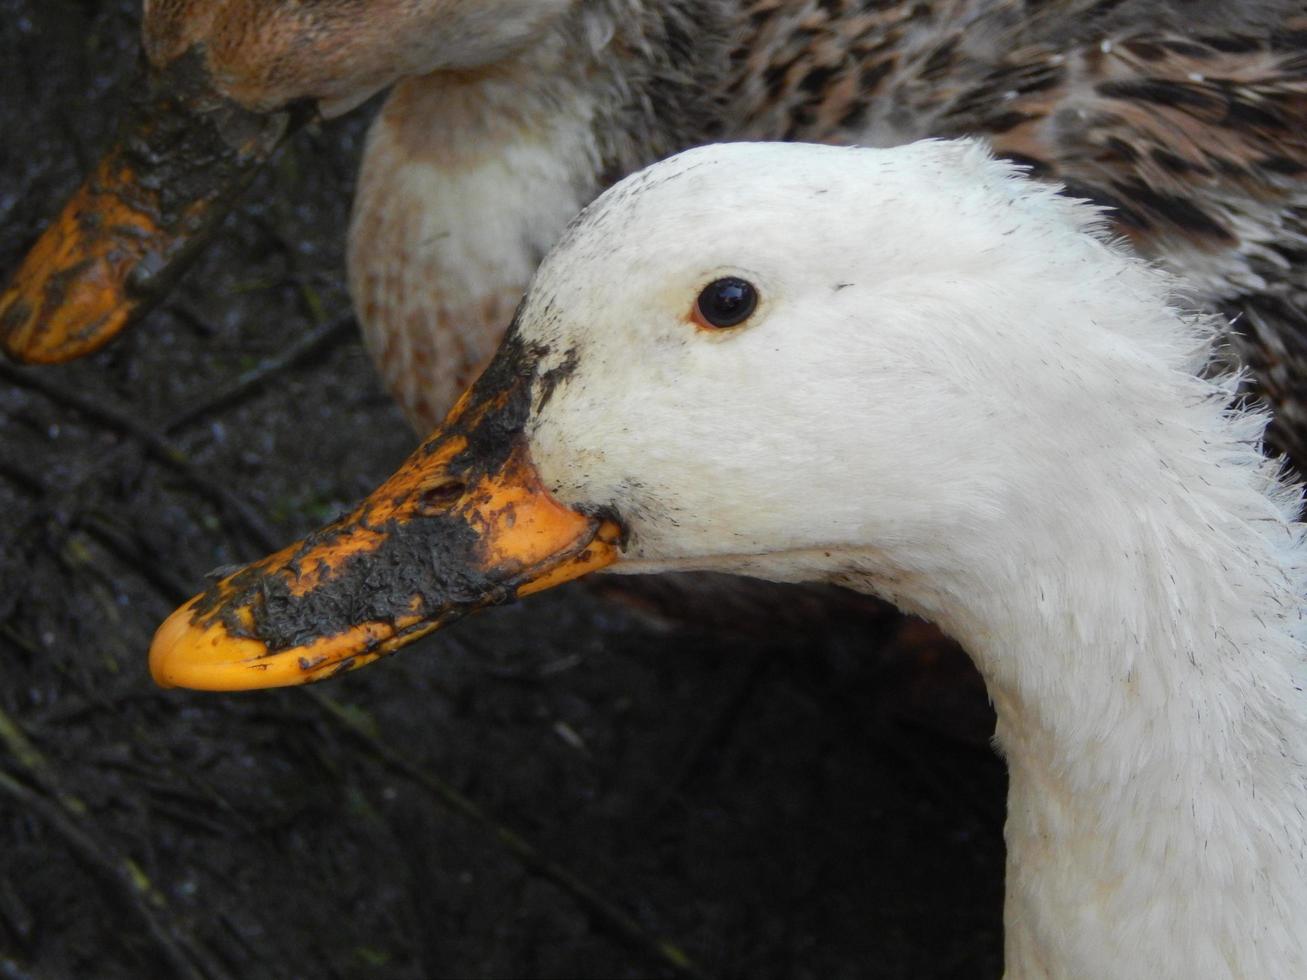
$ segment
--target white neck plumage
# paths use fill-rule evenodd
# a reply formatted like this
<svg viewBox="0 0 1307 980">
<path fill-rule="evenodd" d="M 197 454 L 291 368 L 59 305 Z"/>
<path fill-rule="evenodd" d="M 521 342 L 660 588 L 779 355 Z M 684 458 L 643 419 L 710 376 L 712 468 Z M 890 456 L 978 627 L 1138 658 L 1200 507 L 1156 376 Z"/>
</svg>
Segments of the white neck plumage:
<svg viewBox="0 0 1307 980">
<path fill-rule="evenodd" d="M 1208 427 L 1158 422 L 1171 431 L 1131 458 L 1133 469 L 1111 468 L 1116 446 L 1090 465 L 1099 481 L 1070 464 L 1061 472 L 1063 491 L 1016 513 L 993 516 L 1004 525 L 1002 550 L 977 545 L 948 555 L 918 554 L 910 564 L 880 552 L 840 553 L 841 572 L 830 575 L 831 548 L 675 562 L 627 562 L 619 572 L 713 567 L 778 580 L 826 579 L 883 596 L 962 639 L 985 678 L 998 715 L 996 740 L 1010 767 L 1005 935 L 1008 978 L 1269 978 L 1307 975 L 1307 610 L 1304 582 L 1307 566 L 1297 492 L 1284 487 L 1257 447 L 1263 418 L 1235 413 Z"/>
<path fill-rule="evenodd" d="M 952 595 L 933 592 L 921 610 L 967 641 L 998 710 L 997 741 L 1010 766 L 1005 959 L 1010 977 L 1307 977 L 1307 666 L 1304 661 L 1303 548 L 1293 500 L 1266 492 L 1275 487 L 1265 463 L 1231 429 L 1250 420 L 1228 422 L 1229 445 L 1209 444 L 1118 471 L 1049 499 L 1045 513 L 1027 513 L 1008 553 L 974 558 L 963 582 L 932 571 Z"/>
</svg>

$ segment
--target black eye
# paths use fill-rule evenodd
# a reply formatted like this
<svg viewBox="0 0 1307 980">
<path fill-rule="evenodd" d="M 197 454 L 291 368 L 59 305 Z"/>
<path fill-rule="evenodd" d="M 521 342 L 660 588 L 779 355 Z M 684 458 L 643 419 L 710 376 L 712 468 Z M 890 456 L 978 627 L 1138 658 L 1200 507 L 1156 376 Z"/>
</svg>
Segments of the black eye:
<svg viewBox="0 0 1307 980">
<path fill-rule="evenodd" d="M 748 281 L 735 277 L 725 277 L 712 282 L 703 289 L 696 302 L 696 320 L 705 326 L 720 328 L 732 327 L 743 322 L 754 312 L 758 301 L 757 291 Z"/>
</svg>

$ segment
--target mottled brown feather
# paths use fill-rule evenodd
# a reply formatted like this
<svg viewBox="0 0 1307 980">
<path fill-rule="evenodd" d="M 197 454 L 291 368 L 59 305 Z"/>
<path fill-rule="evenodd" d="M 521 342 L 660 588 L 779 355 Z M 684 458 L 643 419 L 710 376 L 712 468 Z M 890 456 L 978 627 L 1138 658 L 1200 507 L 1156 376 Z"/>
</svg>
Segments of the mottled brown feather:
<svg viewBox="0 0 1307 980">
<path fill-rule="evenodd" d="M 401 83 L 377 126 L 408 127 L 407 159 L 372 160 L 356 216 L 351 275 L 359 308 L 388 382 L 418 425 L 438 418 L 505 326 L 526 274 L 487 275 L 482 293 L 450 301 L 442 284 L 461 261 L 456 247 L 404 237 L 405 214 L 423 201 L 386 188 L 388 177 L 414 161 L 458 179 L 531 133 L 531 110 L 547 128 L 550 108 L 573 100 L 591 112 L 595 165 L 576 182 L 582 203 L 621 175 L 679 149 L 713 139 L 785 139 L 889 145 L 929 136 L 983 135 L 1002 154 L 1108 208 L 1118 230 L 1141 250 L 1192 281 L 1194 300 L 1234 317 L 1233 351 L 1278 410 L 1272 438 L 1303 466 L 1307 459 L 1307 13 L 1298 0 L 808 0 L 589 0 L 541 27 L 540 37 L 492 67 L 477 104 L 477 76 L 441 71 Z M 422 34 L 465 20 L 488 0 L 148 0 L 146 44 L 156 61 L 201 43 L 233 96 L 262 108 L 299 98 L 328 99 L 343 106 L 401 74 L 423 49 Z M 396 274 L 406 264 L 431 276 Z"/>
<path fill-rule="evenodd" d="M 1108 206 L 1118 230 L 1141 251 L 1192 280 L 1195 299 L 1234 318 L 1233 359 L 1249 365 L 1259 389 L 1278 409 L 1271 436 L 1301 464 L 1307 463 L 1307 13 L 1296 3 L 1195 4 L 973 0 L 927 3 L 807 2 L 759 0 L 749 7 L 756 34 L 742 42 L 729 92 L 752 112 L 742 135 L 884 145 L 930 136 L 985 135 L 1000 154 L 1029 166 L 1034 175 L 1063 182 L 1070 193 Z"/>
</svg>

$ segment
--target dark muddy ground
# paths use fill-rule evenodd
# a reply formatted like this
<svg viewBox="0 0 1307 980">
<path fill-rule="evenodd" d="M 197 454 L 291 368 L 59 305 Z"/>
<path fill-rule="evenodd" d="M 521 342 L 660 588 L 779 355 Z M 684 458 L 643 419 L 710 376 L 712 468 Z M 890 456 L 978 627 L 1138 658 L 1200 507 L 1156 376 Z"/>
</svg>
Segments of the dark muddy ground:
<svg viewBox="0 0 1307 980">
<path fill-rule="evenodd" d="M 0 977 L 348 977 L 677 976 L 667 943 L 714 977 L 989 977 L 1000 973 L 1003 768 L 985 744 L 992 723 L 975 675 L 932 631 L 862 602 L 834 603 L 796 596 L 789 620 L 759 624 L 731 614 L 670 620 L 581 585 L 483 615 L 381 664 L 315 689 L 219 696 L 155 690 L 144 667 L 153 627 L 217 565 L 254 558 L 330 517 L 385 476 L 415 441 L 375 380 L 345 313 L 341 244 L 366 111 L 299 137 L 264 175 L 178 292 L 141 327 L 89 362 L 44 371 L 0 368 Z M 106 141 L 136 58 L 136 0 L 1 0 L 0 36 L 0 272 L 9 270 Z"/>
</svg>

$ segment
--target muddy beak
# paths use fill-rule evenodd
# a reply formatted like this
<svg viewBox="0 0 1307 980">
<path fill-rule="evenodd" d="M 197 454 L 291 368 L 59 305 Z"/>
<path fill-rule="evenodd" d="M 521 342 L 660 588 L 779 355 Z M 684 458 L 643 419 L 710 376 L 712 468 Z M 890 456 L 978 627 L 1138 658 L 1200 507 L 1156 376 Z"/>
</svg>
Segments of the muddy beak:
<svg viewBox="0 0 1307 980">
<path fill-rule="evenodd" d="M 362 666 L 474 610 L 548 588 L 610 564 L 617 558 L 620 532 L 617 524 L 563 507 L 542 485 L 521 435 L 522 399 L 485 375 L 401 469 L 345 517 L 289 547 L 220 580 L 177 611 L 158 629 L 150 651 L 150 670 L 158 685 L 213 690 L 249 689 L 311 682 Z"/>
<path fill-rule="evenodd" d="M 17 361 L 60 364 L 97 350 L 162 297 L 206 240 L 239 191 L 286 134 L 311 114 L 305 107 L 265 114 L 251 112 L 214 91 L 199 55 L 194 50 L 161 69 L 150 69 L 148 79 L 132 89 L 137 93 L 119 139 L 38 240 L 0 297 L 0 346 Z"/>
</svg>

